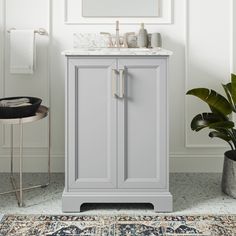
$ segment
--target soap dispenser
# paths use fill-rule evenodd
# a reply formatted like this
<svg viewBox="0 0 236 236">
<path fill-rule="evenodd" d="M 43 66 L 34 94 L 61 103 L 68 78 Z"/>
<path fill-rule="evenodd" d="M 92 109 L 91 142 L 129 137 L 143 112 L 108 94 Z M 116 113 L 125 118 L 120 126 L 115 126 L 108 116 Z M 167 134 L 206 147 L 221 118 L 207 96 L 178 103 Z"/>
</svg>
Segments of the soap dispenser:
<svg viewBox="0 0 236 236">
<path fill-rule="evenodd" d="M 144 23 L 141 23 L 141 27 L 139 31 L 137 42 L 138 47 L 143 48 L 148 46 L 148 35 L 147 31 L 144 27 Z"/>
</svg>

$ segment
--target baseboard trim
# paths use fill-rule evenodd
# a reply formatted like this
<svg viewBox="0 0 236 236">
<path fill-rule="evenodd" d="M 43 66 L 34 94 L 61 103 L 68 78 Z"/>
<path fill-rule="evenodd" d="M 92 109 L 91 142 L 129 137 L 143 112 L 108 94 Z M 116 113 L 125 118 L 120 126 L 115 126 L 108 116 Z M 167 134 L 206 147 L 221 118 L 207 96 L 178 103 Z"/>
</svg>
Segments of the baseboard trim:
<svg viewBox="0 0 236 236">
<path fill-rule="evenodd" d="M 222 154 L 216 153 L 218 154 L 196 154 L 180 153 L 170 153 L 170 158 L 196 158 L 200 159 L 201 158 L 212 158 L 221 159 L 224 155 L 222 151 Z"/>
<path fill-rule="evenodd" d="M 218 173 L 222 172 L 224 156 L 222 155 L 209 154 L 207 155 L 200 155 L 190 154 L 192 155 L 186 154 L 183 155 L 177 154 L 178 155 L 170 155 L 170 172 L 177 173 L 183 173 L 181 172 L 188 173 Z"/>
<path fill-rule="evenodd" d="M 175 153 L 170 153 L 170 172 L 177 173 L 185 172 L 189 173 L 193 172 L 194 173 L 200 173 L 204 172 L 209 173 L 217 173 L 222 172 L 223 164 L 223 154 L 197 154 Z M 25 153 L 24 156 L 24 171 L 28 173 L 34 172 L 39 173 L 47 172 L 47 155 L 37 154 L 31 155 L 33 154 Z M 64 154 L 51 154 L 51 168 L 53 173 L 64 172 L 64 164 L 65 166 Z M 10 155 L 0 155 L 0 172 L 10 172 Z M 17 163 L 18 158 L 15 158 L 15 166 L 18 167 L 18 161 Z M 15 170 L 17 171 L 17 167 Z"/>
<path fill-rule="evenodd" d="M 24 154 L 23 159 L 23 171 L 27 173 L 43 173 L 47 172 L 47 155 L 43 155 L 35 154 L 34 155 L 28 154 Z M 64 172 L 64 165 L 65 161 L 64 159 L 64 155 L 57 154 L 53 154 L 52 156 L 51 154 L 51 172 L 55 173 L 59 173 Z M 5 173 L 10 172 L 10 156 L 8 155 L 0 155 L 0 172 Z M 16 156 L 14 160 L 14 171 L 18 172 L 19 160 L 20 159 Z"/>
</svg>

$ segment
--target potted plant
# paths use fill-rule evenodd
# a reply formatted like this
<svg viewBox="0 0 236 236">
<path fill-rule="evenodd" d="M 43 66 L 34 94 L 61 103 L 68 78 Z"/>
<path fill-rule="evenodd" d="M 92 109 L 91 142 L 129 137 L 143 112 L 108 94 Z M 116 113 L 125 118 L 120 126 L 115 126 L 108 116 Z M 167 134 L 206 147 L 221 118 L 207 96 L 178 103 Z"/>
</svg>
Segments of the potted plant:
<svg viewBox="0 0 236 236">
<path fill-rule="evenodd" d="M 232 113 L 236 113 L 236 75 L 231 73 L 231 82 L 227 84 L 222 84 L 225 92 L 226 96 L 223 96 L 215 91 L 205 88 L 196 88 L 188 91 L 186 95 L 192 95 L 197 97 L 206 103 L 207 103 L 210 109 L 210 112 L 206 112 L 197 115 L 192 119 L 191 124 L 191 129 L 197 132 L 205 128 L 210 128 L 209 137 L 214 138 L 219 138 L 227 142 L 230 146 L 231 150 L 225 152 L 224 156 L 224 164 L 222 178 L 222 191 L 232 197 L 236 199 L 236 131 L 234 122 L 231 120 L 232 116 Z"/>
</svg>

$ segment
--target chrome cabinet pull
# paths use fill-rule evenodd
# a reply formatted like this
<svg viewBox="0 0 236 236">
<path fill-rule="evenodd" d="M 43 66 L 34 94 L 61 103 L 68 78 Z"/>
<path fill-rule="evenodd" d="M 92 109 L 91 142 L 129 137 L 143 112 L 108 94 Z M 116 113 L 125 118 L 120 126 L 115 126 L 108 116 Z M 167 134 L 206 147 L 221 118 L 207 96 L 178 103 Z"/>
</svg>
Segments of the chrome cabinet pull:
<svg viewBox="0 0 236 236">
<path fill-rule="evenodd" d="M 124 78 L 124 69 L 119 69 L 119 75 L 120 79 L 119 77 L 120 82 L 119 89 L 119 96 L 120 98 L 124 98 L 125 88 L 124 81 L 125 83 Z"/>
<path fill-rule="evenodd" d="M 113 67 L 112 72 L 112 93 L 113 97 L 116 97 L 114 98 L 118 97 L 117 90 L 117 81 L 116 77 L 117 79 L 117 75 L 119 72 L 115 69 Z"/>
<path fill-rule="evenodd" d="M 125 89 L 124 72 L 125 71 L 124 69 L 120 69 L 118 70 L 113 68 L 112 71 L 112 93 L 113 97 L 122 99 L 123 98 L 124 98 Z M 117 75 L 119 75 L 119 81 L 117 81 Z M 118 89 L 119 87 L 119 91 Z"/>
</svg>

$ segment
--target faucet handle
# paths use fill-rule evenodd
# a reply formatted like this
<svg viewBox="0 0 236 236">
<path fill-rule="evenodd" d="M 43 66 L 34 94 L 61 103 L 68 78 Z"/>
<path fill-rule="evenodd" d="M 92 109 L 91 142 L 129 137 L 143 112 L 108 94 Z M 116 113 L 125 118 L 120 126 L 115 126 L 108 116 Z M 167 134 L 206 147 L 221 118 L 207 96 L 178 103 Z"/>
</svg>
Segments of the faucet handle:
<svg viewBox="0 0 236 236">
<path fill-rule="evenodd" d="M 112 37 L 111 33 L 107 32 L 100 32 L 100 34 L 105 35 L 107 35 L 109 39 L 109 43 L 108 47 L 112 47 L 113 46 Z"/>
<path fill-rule="evenodd" d="M 131 35 L 135 35 L 135 32 L 128 32 L 124 34 L 124 47 L 128 48 L 128 36 Z"/>
</svg>

